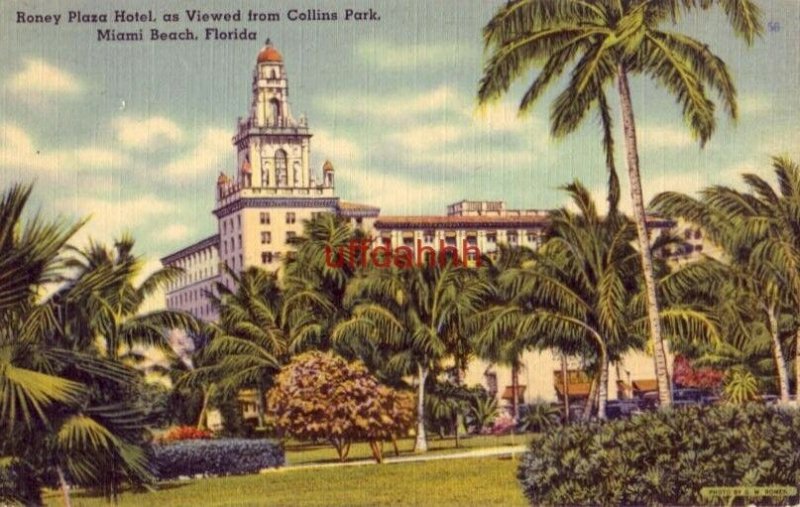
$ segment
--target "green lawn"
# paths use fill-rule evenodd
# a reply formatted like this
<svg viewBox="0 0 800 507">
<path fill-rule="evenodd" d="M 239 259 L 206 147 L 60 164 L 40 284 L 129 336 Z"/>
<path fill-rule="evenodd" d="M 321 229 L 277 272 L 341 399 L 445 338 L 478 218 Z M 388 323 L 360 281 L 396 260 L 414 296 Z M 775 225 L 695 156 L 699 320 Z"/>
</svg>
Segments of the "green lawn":
<svg viewBox="0 0 800 507">
<path fill-rule="evenodd" d="M 462 452 L 477 448 L 511 446 L 529 443 L 534 434 L 521 434 L 499 436 L 485 435 L 471 436 L 461 439 L 459 448 L 456 448 L 454 438 L 450 437 L 443 439 L 436 437 L 429 437 L 429 454 L 445 454 L 457 452 Z M 316 444 L 300 443 L 291 441 L 285 445 L 287 465 L 314 463 L 338 462 L 338 458 L 332 446 L 327 444 Z M 351 449 L 347 460 L 371 459 L 372 455 L 367 443 L 354 443 Z M 414 438 L 406 438 L 398 441 L 398 446 L 401 456 L 413 455 Z M 384 457 L 390 457 L 395 456 L 391 443 L 384 443 Z"/>
<path fill-rule="evenodd" d="M 256 475 L 165 483 L 155 493 L 126 493 L 120 498 L 119 506 L 140 506 L 161 505 L 173 507 L 230 506 L 380 506 L 399 505 L 440 506 L 484 506 L 489 505 L 522 506 L 526 503 L 515 477 L 518 461 L 510 459 L 478 458 L 409 463 L 294 470 L 284 469 Z M 102 499 L 91 498 L 77 492 L 73 496 L 73 507 L 106 505 Z M 54 506 L 64 505 L 56 492 L 50 492 L 45 499 L 46 505 Z"/>
</svg>

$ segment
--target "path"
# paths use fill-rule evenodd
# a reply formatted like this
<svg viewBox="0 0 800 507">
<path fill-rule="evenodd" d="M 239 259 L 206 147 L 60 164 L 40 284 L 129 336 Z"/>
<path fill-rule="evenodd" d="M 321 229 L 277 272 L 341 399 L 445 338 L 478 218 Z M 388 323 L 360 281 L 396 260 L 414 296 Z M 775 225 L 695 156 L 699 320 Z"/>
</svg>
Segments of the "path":
<svg viewBox="0 0 800 507">
<path fill-rule="evenodd" d="M 518 445 L 514 446 L 492 447 L 477 449 L 461 452 L 433 454 L 425 454 L 405 456 L 391 456 L 383 458 L 385 464 L 432 461 L 435 460 L 458 459 L 490 457 L 503 457 L 507 456 L 512 457 L 521 454 L 527 450 L 528 445 Z M 260 473 L 268 473 L 309 469 L 354 466 L 375 465 L 375 459 L 359 459 L 340 463 L 342 462 L 322 463 L 312 463 L 296 465 L 289 465 L 279 468 L 264 469 Z"/>
</svg>

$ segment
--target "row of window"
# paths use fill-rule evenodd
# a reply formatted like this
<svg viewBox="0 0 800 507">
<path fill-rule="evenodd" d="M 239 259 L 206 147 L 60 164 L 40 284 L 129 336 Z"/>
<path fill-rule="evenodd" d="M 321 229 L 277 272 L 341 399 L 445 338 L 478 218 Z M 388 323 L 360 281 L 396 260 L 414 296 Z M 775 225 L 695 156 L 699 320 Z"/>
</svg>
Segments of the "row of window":
<svg viewBox="0 0 800 507">
<path fill-rule="evenodd" d="M 270 212 L 260 212 L 259 216 L 259 220 L 261 225 L 269 225 L 271 222 Z M 285 224 L 296 224 L 296 212 L 287 212 L 285 216 Z"/>
<path fill-rule="evenodd" d="M 539 233 L 529 231 L 524 235 L 528 243 L 534 243 L 540 240 L 541 236 Z M 507 243 L 514 244 L 518 243 L 518 233 L 514 230 L 510 230 L 506 232 Z M 423 243 L 434 243 L 434 231 L 425 231 L 422 236 Z M 487 243 L 497 243 L 497 232 L 485 234 Z M 473 235 L 469 235 L 465 237 L 469 244 L 473 245 L 477 244 L 477 237 Z M 412 238 L 403 238 L 404 245 L 413 246 L 416 241 Z M 453 237 L 446 237 L 445 242 L 449 245 L 455 245 L 457 240 Z"/>
</svg>

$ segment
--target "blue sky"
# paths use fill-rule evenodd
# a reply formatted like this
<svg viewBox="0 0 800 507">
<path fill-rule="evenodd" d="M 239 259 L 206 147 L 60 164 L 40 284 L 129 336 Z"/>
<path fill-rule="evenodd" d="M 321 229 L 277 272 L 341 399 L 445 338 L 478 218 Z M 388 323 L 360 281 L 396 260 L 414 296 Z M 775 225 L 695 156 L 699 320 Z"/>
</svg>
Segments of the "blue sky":
<svg viewBox="0 0 800 507">
<path fill-rule="evenodd" d="M 216 174 L 233 169 L 232 133 L 237 116 L 245 116 L 250 98 L 250 77 L 257 52 L 269 36 L 286 60 L 293 112 L 306 114 L 312 131 L 312 164 L 317 172 L 327 157 L 336 166 L 337 192 L 342 198 L 379 205 L 383 214 L 443 213 L 446 204 L 462 198 L 506 200 L 511 207 L 548 208 L 565 203 L 558 186 L 578 177 L 602 197 L 605 177 L 597 123 L 593 116 L 574 136 L 554 142 L 548 136 L 548 105 L 558 86 L 529 115 L 519 119 L 514 110 L 524 82 L 512 89 L 507 99 L 483 112 L 477 110 L 474 98 L 484 59 L 480 30 L 500 2 L 388 1 L 352 2 L 356 8 L 373 8 L 382 18 L 375 22 L 287 21 L 288 9 L 345 10 L 335 2 L 297 0 L 292 2 L 173 2 L 115 2 L 113 9 L 152 10 L 157 14 L 195 8 L 210 12 L 269 8 L 281 14 L 281 22 L 229 24 L 258 32 L 257 41 L 202 41 L 204 23 L 156 23 L 156 29 L 192 29 L 202 38 L 193 42 L 96 42 L 96 27 L 126 29 L 125 25 L 60 24 L 56 26 L 16 24 L 17 10 L 30 14 L 109 13 L 107 2 L 8 1 L 0 7 L 0 180 L 4 187 L 14 181 L 36 181 L 35 198 L 46 214 L 93 215 L 80 240 L 90 235 L 106 242 L 126 229 L 136 236 L 140 253 L 154 258 L 216 231 L 211 211 Z M 769 154 L 787 153 L 797 157 L 800 137 L 800 3 L 793 0 L 760 1 L 766 18 L 775 28 L 749 48 L 731 35 L 720 13 L 689 17 L 677 28 L 703 40 L 728 63 L 737 84 L 741 114 L 737 125 L 720 116 L 718 131 L 703 151 L 690 139 L 673 98 L 646 81 L 634 79 L 632 87 L 639 131 L 646 198 L 668 188 L 689 192 L 711 183 L 735 184 L 741 171 L 769 173 Z"/>
</svg>

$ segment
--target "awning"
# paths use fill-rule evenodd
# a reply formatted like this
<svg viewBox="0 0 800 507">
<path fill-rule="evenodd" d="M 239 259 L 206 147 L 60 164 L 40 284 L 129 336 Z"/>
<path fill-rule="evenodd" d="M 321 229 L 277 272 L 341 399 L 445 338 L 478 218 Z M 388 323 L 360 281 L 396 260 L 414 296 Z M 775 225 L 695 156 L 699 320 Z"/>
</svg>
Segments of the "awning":
<svg viewBox="0 0 800 507">
<path fill-rule="evenodd" d="M 571 397 L 586 397 L 589 395 L 591 388 L 591 383 L 568 383 L 567 386 L 568 395 Z M 554 386 L 559 396 L 563 396 L 563 384 L 558 383 Z"/>
<path fill-rule="evenodd" d="M 637 392 L 654 392 L 658 390 L 658 385 L 656 379 L 643 379 L 641 380 L 633 380 L 632 382 L 633 390 Z"/>
<path fill-rule="evenodd" d="M 506 386 L 502 394 L 501 399 L 510 401 L 513 400 L 513 386 Z M 524 394 L 526 386 L 524 385 L 517 385 L 517 397 L 519 401 L 524 401 Z"/>
</svg>

